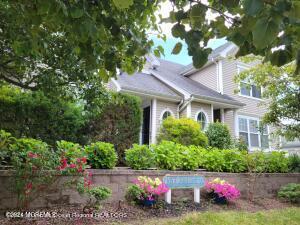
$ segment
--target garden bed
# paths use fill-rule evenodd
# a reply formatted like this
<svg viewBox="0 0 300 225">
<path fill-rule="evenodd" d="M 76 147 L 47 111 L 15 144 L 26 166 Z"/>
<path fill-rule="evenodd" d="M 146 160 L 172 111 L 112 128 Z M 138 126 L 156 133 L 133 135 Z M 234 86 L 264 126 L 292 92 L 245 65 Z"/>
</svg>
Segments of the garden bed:
<svg viewBox="0 0 300 225">
<path fill-rule="evenodd" d="M 202 199 L 201 204 L 199 205 L 183 199 L 181 201 L 177 201 L 170 205 L 166 205 L 162 200 L 154 207 L 146 207 L 129 205 L 124 202 L 103 204 L 102 209 L 95 211 L 95 216 L 97 212 L 102 215 L 102 217 L 86 218 L 25 218 L 16 219 L 18 218 L 11 219 L 2 217 L 6 213 L 1 213 L 0 224 L 11 225 L 21 225 L 26 224 L 30 225 L 41 224 L 45 225 L 60 224 L 58 225 L 67 224 L 107 224 L 118 223 L 141 224 L 144 220 L 153 219 L 171 218 L 178 217 L 187 213 L 193 212 L 220 211 L 227 211 L 231 210 L 238 211 L 256 212 L 261 210 L 280 209 L 291 207 L 291 204 L 282 202 L 275 199 L 265 198 L 267 199 L 258 199 L 253 202 L 241 199 L 237 200 L 226 205 L 217 205 L 212 203 L 206 199 Z M 82 214 L 82 207 L 76 206 L 67 206 L 63 207 L 58 207 L 44 208 L 32 210 L 29 212 L 50 212 L 62 215 L 73 214 L 79 215 Z"/>
</svg>

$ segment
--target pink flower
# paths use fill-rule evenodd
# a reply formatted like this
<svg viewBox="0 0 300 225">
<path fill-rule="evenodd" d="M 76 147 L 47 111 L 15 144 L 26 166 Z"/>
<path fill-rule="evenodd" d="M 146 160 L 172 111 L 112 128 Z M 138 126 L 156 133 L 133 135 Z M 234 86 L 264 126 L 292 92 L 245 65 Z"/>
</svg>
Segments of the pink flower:
<svg viewBox="0 0 300 225">
<path fill-rule="evenodd" d="M 84 157 L 82 157 L 81 159 L 81 163 L 82 161 L 85 165 L 87 163 L 87 159 Z"/>
<path fill-rule="evenodd" d="M 62 158 L 60 161 L 61 163 L 61 167 L 60 165 L 59 170 L 63 170 L 68 166 L 67 161 L 67 159 L 66 158 Z"/>
</svg>

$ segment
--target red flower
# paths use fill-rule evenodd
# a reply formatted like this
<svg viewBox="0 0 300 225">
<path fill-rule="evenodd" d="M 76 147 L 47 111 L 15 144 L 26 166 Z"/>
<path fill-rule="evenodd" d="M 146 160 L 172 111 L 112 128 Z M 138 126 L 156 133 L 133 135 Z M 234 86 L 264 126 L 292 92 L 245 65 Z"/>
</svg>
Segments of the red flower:
<svg viewBox="0 0 300 225">
<path fill-rule="evenodd" d="M 77 166 L 73 163 L 69 165 L 69 168 L 75 168 Z"/>
<path fill-rule="evenodd" d="M 67 163 L 67 159 L 65 158 L 63 158 L 59 161 L 61 162 L 61 166 L 58 168 L 61 170 L 65 169 L 68 165 Z"/>
<path fill-rule="evenodd" d="M 82 161 L 85 165 L 87 163 L 87 159 L 84 157 L 82 157 L 81 159 L 81 163 Z"/>
<path fill-rule="evenodd" d="M 32 183 L 30 182 L 26 184 L 25 189 L 27 190 L 31 190 L 32 188 Z"/>
<path fill-rule="evenodd" d="M 28 152 L 27 156 L 30 158 L 37 158 L 38 156 L 39 155 L 31 152 Z"/>
<path fill-rule="evenodd" d="M 77 170 L 78 172 L 82 172 L 83 171 L 82 166 L 81 164 Z"/>
</svg>

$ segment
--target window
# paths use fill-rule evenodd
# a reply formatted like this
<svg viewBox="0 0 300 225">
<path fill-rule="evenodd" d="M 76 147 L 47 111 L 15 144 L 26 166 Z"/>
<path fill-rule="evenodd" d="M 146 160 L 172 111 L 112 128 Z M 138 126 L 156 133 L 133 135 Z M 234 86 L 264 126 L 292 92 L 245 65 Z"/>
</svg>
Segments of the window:
<svg viewBox="0 0 300 225">
<path fill-rule="evenodd" d="M 168 110 L 164 111 L 164 112 L 161 118 L 163 120 L 170 116 L 172 116 L 172 113 Z"/>
<path fill-rule="evenodd" d="M 239 117 L 238 120 L 239 130 L 239 134 L 240 138 L 242 138 L 248 146 L 250 148 L 268 148 L 269 146 L 269 139 L 268 130 L 267 126 L 260 127 L 260 123 L 259 119 L 253 118 Z"/>
<path fill-rule="evenodd" d="M 261 98 L 261 87 L 257 87 L 256 85 L 252 85 L 244 81 L 243 80 L 240 84 L 240 91 L 241 95 L 248 96 L 256 98 Z"/>
<path fill-rule="evenodd" d="M 197 121 L 200 125 L 202 130 L 204 130 L 206 127 L 207 123 L 207 119 L 205 114 L 203 113 L 205 112 L 199 112 L 197 116 Z"/>
</svg>

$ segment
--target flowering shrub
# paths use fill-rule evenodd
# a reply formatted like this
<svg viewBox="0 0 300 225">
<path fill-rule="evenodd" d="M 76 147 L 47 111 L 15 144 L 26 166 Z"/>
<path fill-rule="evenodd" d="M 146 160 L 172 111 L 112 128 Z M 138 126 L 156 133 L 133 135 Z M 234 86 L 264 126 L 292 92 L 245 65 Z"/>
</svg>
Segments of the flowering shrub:
<svg viewBox="0 0 300 225">
<path fill-rule="evenodd" d="M 130 186 L 127 191 L 126 195 L 126 199 L 130 201 L 130 200 L 136 202 L 146 200 L 153 200 L 157 199 L 157 197 L 165 193 L 169 190 L 167 186 L 158 178 L 152 179 L 149 177 L 143 176 L 139 176 L 134 182 L 135 185 Z"/>
<path fill-rule="evenodd" d="M 218 197 L 222 198 L 223 197 L 227 200 L 234 200 L 240 197 L 240 192 L 235 186 L 230 184 L 224 180 L 219 179 L 221 178 L 217 178 L 210 182 L 206 182 L 205 187 L 209 193 L 214 193 L 218 195 Z"/>
</svg>

